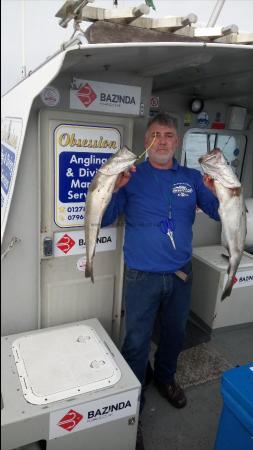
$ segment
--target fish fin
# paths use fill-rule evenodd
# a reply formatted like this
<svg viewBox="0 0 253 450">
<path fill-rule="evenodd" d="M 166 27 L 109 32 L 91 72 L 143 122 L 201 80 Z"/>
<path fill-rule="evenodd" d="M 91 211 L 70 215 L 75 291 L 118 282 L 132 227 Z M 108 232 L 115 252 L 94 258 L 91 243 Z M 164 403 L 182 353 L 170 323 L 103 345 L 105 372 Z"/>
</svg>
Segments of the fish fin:
<svg viewBox="0 0 253 450">
<path fill-rule="evenodd" d="M 91 278 L 92 283 L 94 283 L 93 267 L 93 266 L 90 262 L 86 263 L 85 272 L 85 277 L 87 278 Z"/>
<path fill-rule="evenodd" d="M 241 193 L 241 187 L 231 187 L 233 188 L 229 188 L 230 192 L 231 192 L 232 196 L 237 196 L 239 197 Z"/>
<path fill-rule="evenodd" d="M 232 279 L 233 277 L 233 275 L 231 275 L 231 259 L 230 259 L 231 257 L 229 256 L 229 264 L 227 269 L 228 279 L 227 283 L 228 285 L 228 281 Z"/>
</svg>

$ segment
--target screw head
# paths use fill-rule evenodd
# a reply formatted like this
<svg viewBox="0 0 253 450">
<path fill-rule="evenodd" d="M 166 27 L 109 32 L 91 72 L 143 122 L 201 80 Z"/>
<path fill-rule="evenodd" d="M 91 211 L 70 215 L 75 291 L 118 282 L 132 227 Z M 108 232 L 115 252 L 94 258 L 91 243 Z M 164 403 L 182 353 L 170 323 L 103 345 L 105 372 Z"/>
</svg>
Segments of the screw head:
<svg viewBox="0 0 253 450">
<path fill-rule="evenodd" d="M 134 425 L 136 420 L 135 421 L 135 417 L 131 417 L 130 419 L 129 417 L 128 424 L 129 425 Z"/>
</svg>

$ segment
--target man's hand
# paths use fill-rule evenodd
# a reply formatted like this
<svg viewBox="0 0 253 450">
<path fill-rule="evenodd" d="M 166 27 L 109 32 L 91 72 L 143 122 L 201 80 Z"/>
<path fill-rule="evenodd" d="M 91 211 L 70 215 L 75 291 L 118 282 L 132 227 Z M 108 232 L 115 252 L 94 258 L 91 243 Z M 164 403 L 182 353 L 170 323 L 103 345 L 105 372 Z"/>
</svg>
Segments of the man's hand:
<svg viewBox="0 0 253 450">
<path fill-rule="evenodd" d="M 211 190 L 214 195 L 217 196 L 215 187 L 213 178 L 206 174 L 204 174 L 203 179 L 204 184 L 207 188 Z"/>
<path fill-rule="evenodd" d="M 116 181 L 114 191 L 113 191 L 114 193 L 118 191 L 121 188 L 127 184 L 131 177 L 131 173 L 136 172 L 136 166 L 134 165 L 130 167 L 129 171 L 125 171 L 119 174 L 119 175 Z"/>
</svg>

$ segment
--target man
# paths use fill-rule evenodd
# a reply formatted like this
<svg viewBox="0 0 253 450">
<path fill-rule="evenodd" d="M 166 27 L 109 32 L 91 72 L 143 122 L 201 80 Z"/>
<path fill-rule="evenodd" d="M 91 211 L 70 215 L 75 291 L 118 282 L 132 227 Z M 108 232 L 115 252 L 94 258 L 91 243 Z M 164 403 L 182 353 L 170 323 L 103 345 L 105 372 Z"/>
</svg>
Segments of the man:
<svg viewBox="0 0 253 450">
<path fill-rule="evenodd" d="M 122 211 L 125 215 L 125 231 L 124 254 L 126 267 L 124 293 L 125 321 L 125 336 L 122 349 L 122 354 L 144 387 L 153 326 L 158 310 L 160 311 L 160 338 L 154 360 L 154 381 L 161 395 L 167 399 L 175 408 L 183 408 L 186 404 L 186 398 L 183 390 L 175 380 L 175 376 L 178 356 L 182 348 L 186 324 L 190 306 L 190 298 L 192 282 L 191 260 L 192 254 L 192 227 L 195 217 L 196 205 L 215 220 L 219 220 L 217 198 L 204 184 L 200 171 L 180 166 L 174 157 L 179 141 L 175 120 L 166 114 L 159 114 L 150 120 L 145 137 L 145 147 L 148 153 L 148 159 L 136 167 L 132 167 L 130 172 L 121 174 L 117 180 L 114 193 L 103 218 L 102 226 L 111 224 Z M 137 436 L 137 449 L 144 449 L 140 427 Z M 142 393 L 140 410 L 143 408 L 144 398 Z"/>
</svg>

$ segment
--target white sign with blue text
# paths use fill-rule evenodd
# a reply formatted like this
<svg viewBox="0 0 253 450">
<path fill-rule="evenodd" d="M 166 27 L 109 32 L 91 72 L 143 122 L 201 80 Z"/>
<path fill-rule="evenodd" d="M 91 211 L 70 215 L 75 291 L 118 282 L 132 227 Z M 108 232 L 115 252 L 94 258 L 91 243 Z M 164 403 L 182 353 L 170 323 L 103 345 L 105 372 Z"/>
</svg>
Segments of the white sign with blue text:
<svg viewBox="0 0 253 450">
<path fill-rule="evenodd" d="M 20 144 L 22 129 L 22 120 L 18 118 L 3 118 L 1 125 L 1 239 L 2 239 L 7 221 L 14 189 L 20 156 Z"/>
<path fill-rule="evenodd" d="M 112 127 L 75 125 L 69 124 L 60 124 L 54 131 L 55 181 L 55 203 L 54 220 L 57 226 L 63 228 L 83 226 L 84 222 L 85 203 L 88 190 L 90 184 L 97 171 L 107 160 L 113 154 L 120 149 L 121 143 L 121 136 L 119 130 Z"/>
</svg>

